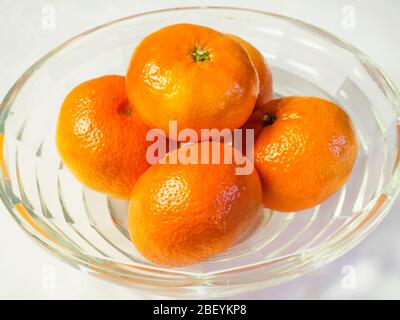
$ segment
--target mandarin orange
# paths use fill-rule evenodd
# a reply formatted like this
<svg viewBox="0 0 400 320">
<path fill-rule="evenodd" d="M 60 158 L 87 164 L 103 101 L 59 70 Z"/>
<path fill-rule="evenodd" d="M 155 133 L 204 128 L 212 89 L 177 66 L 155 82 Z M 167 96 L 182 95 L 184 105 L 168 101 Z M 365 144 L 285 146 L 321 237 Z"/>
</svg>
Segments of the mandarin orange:
<svg viewBox="0 0 400 320">
<path fill-rule="evenodd" d="M 256 49 L 253 45 L 241 38 L 237 36 L 233 35 L 228 35 L 231 37 L 244 47 L 255 67 L 258 75 L 259 81 L 259 92 L 255 106 L 255 110 L 272 100 L 273 94 L 273 87 L 272 74 L 270 69 L 268 65 L 260 51 Z"/>
<path fill-rule="evenodd" d="M 135 182 L 139 177 L 149 166 L 146 160 L 146 149 L 148 144 L 146 140 L 147 129 L 130 105 L 126 94 L 124 77 L 115 75 L 109 75 L 87 81 L 74 88 L 66 97 L 61 108 L 58 119 L 56 135 L 56 142 L 58 150 L 64 163 L 79 181 L 97 191 L 106 193 L 119 198 L 128 198 Z"/>
<path fill-rule="evenodd" d="M 356 134 L 349 117 L 338 105 L 323 99 L 312 97 L 287 97 L 272 101 L 263 107 L 264 114 L 259 117 L 261 126 L 264 126 L 259 134 L 255 144 L 255 165 L 263 183 L 263 202 L 266 207 L 281 211 L 296 211 L 312 207 L 320 203 L 342 187 L 351 173 L 357 154 L 357 145 Z"/>
<path fill-rule="evenodd" d="M 129 231 L 133 243 L 143 256 L 157 264 L 167 266 L 182 266 L 203 261 L 225 250 L 243 236 L 256 219 L 261 205 L 261 183 L 254 167 L 250 175 L 237 175 L 235 170 L 237 166 L 233 163 L 224 164 L 225 154 L 232 154 L 236 152 L 233 148 L 219 142 L 203 142 L 198 144 L 187 145 L 168 154 L 163 164 L 157 164 L 148 169 L 141 177 L 136 184 L 131 195 L 129 207 Z M 208 164 L 198 162 L 200 158 L 200 148 L 208 148 Z M 218 149 L 221 156 L 221 164 L 212 164 L 214 148 Z M 171 161 L 182 156 L 187 156 L 187 164 Z"/>
<path fill-rule="evenodd" d="M 241 127 L 252 113 L 259 90 L 258 76 L 254 66 L 244 48 L 236 41 L 226 35 L 207 27 L 189 24 L 178 24 L 165 27 L 151 34 L 142 40 L 133 53 L 126 77 L 127 94 L 142 119 L 149 127 L 162 129 L 168 134 L 169 121 L 177 121 L 178 130 L 189 128 L 196 130 L 199 135 L 201 129 L 232 129 Z"/>
</svg>

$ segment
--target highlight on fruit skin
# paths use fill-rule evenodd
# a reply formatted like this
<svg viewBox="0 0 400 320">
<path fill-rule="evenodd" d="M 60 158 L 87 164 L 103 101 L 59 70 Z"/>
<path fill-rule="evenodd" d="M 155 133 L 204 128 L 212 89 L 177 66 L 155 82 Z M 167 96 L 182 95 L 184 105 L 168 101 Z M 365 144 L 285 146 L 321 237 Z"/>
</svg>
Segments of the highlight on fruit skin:
<svg viewBox="0 0 400 320">
<path fill-rule="evenodd" d="M 237 152 L 233 148 L 218 142 L 203 142 L 182 147 L 167 156 L 173 158 L 179 151 L 190 155 L 190 164 L 170 164 L 167 158 L 166 164 L 157 164 L 149 168 L 135 184 L 129 203 L 128 227 L 132 242 L 143 256 L 156 264 L 164 266 L 177 267 L 198 263 L 216 255 L 227 249 L 241 238 L 249 229 L 253 228 L 261 208 L 261 185 L 258 175 L 254 169 L 250 175 L 236 175 L 235 170 L 235 164 L 194 164 L 192 159 L 198 159 L 194 149 L 199 147 L 219 148 L 221 155 L 225 152 Z"/>
<path fill-rule="evenodd" d="M 148 127 L 161 129 L 168 133 L 169 121 L 177 121 L 179 130 L 190 128 L 196 130 L 199 135 L 201 129 L 231 129 L 240 128 L 246 121 L 252 113 L 259 91 L 259 84 L 257 72 L 249 56 L 243 46 L 229 36 L 207 27 L 190 24 L 178 24 L 165 27 L 145 37 L 134 50 L 126 76 L 126 86 L 129 99 L 135 106 L 141 118 Z"/>
<path fill-rule="evenodd" d="M 148 144 L 146 140 L 147 128 L 134 111 L 128 100 L 125 89 L 124 77 L 116 75 L 107 75 L 81 83 L 66 96 L 59 113 L 56 130 L 56 145 L 63 162 L 78 180 L 94 190 L 108 194 L 118 198 L 128 199 L 135 182 L 139 177 L 149 166 L 146 159 L 146 151 Z"/>
<path fill-rule="evenodd" d="M 316 206 L 325 200 L 344 185 L 351 173 L 357 156 L 358 148 L 356 134 L 350 119 L 346 112 L 337 105 L 324 99 L 313 97 L 287 97 L 274 100 L 263 107 L 262 112 L 258 112 L 259 122 L 256 126 L 263 126 L 258 135 L 255 145 L 255 165 L 263 183 L 263 202 L 265 207 L 280 211 L 298 211 Z M 269 116 L 269 121 L 265 123 L 265 115 Z M 253 125 L 256 123 L 253 117 Z"/>
</svg>

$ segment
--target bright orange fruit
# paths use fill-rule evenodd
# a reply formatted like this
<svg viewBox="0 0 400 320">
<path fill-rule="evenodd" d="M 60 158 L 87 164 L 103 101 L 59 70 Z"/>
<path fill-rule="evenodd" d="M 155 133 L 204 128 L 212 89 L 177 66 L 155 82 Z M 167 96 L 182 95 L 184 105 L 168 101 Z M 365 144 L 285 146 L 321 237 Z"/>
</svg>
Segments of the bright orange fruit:
<svg viewBox="0 0 400 320">
<path fill-rule="evenodd" d="M 262 181 L 263 187 L 263 202 L 266 207 L 281 211 L 296 211 L 315 206 L 323 201 L 340 188 L 347 180 L 352 170 L 357 154 L 357 143 L 355 131 L 348 116 L 340 107 L 333 103 L 323 99 L 312 97 L 288 97 L 272 101 L 263 108 L 264 115 L 260 114 L 260 122 L 264 127 L 259 134 L 255 144 L 255 165 Z"/>
<path fill-rule="evenodd" d="M 56 144 L 63 161 L 70 170 L 81 182 L 95 190 L 106 193 L 119 198 L 128 198 L 135 182 L 139 177 L 149 166 L 146 160 L 146 137 L 147 129 L 130 105 L 126 94 L 124 77 L 115 75 L 109 75 L 87 81 L 79 85 L 70 92 L 65 99 L 61 108 L 58 119 L 56 137 Z"/>
<path fill-rule="evenodd" d="M 162 129 L 167 133 L 169 121 L 173 120 L 177 121 L 178 130 L 186 128 L 196 129 L 199 134 L 200 129 L 232 129 L 241 127 L 252 113 L 259 91 L 258 77 L 254 66 L 245 50 L 239 43 L 228 36 L 207 27 L 189 24 L 178 24 L 163 28 L 151 34 L 142 40 L 133 53 L 126 77 L 126 85 L 128 96 L 143 120 L 149 127 Z"/>
<path fill-rule="evenodd" d="M 182 147 L 167 155 L 167 164 L 157 164 L 148 169 L 141 177 L 136 184 L 131 195 L 129 207 L 129 230 L 132 241 L 142 255 L 157 264 L 176 267 L 201 262 L 223 251 L 236 242 L 252 225 L 256 218 L 261 205 L 261 185 L 258 175 L 254 169 L 250 175 L 237 175 L 235 170 L 236 164 L 211 164 L 213 147 L 219 149 L 221 155 L 232 153 L 237 151 L 226 145 L 216 142 L 203 142 Z M 200 158 L 194 150 L 199 147 L 209 148 L 209 164 L 200 164 L 195 162 Z M 186 154 L 191 164 L 173 163 L 169 161 L 179 154 Z"/>
<path fill-rule="evenodd" d="M 256 49 L 253 45 L 241 38 L 237 36 L 233 35 L 228 35 L 238 42 L 244 47 L 255 67 L 258 75 L 259 81 L 259 92 L 256 103 L 255 110 L 272 100 L 273 94 L 273 89 L 272 74 L 270 69 L 268 65 L 260 51 Z"/>
</svg>

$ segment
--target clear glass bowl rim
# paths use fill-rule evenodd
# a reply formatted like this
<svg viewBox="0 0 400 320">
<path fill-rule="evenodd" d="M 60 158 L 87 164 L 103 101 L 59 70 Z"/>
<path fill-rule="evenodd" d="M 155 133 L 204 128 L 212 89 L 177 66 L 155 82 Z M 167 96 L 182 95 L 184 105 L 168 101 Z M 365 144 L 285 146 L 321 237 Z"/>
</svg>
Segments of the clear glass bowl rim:
<svg viewBox="0 0 400 320">
<path fill-rule="evenodd" d="M 226 288 L 225 294 L 259 288 L 278 283 L 294 278 L 318 266 L 333 260 L 349 250 L 367 236 L 382 220 L 390 208 L 400 189 L 400 166 L 397 162 L 386 192 L 377 197 L 369 208 L 374 210 L 379 218 L 374 220 L 367 228 L 360 228 L 357 233 L 349 232 L 350 237 L 346 237 L 346 242 L 330 243 L 321 248 L 309 249 L 301 253 L 270 260 L 247 266 L 242 270 L 225 271 L 221 273 L 207 273 L 200 275 L 193 275 L 179 272 L 179 270 L 165 270 L 133 263 L 129 264 L 118 263 L 104 258 L 90 257 L 76 252 L 72 252 L 54 242 L 37 230 L 29 223 L 21 217 L 15 206 L 19 201 L 14 200 L 6 178 L 1 169 L 0 182 L 0 196 L 5 206 L 21 228 L 37 243 L 59 258 L 71 265 L 86 270 L 110 280 L 114 280 L 146 290 L 153 290 L 162 287 L 168 294 L 168 288 L 199 288 L 204 286 Z M 371 66 L 377 73 L 381 85 L 396 111 L 397 117 L 397 123 L 400 118 L 400 93 L 386 74 L 368 57 L 353 45 L 322 29 L 297 19 L 278 14 L 253 9 L 219 6 L 185 6 L 145 12 L 125 17 L 103 24 L 82 33 L 61 44 L 47 53 L 22 74 L 5 96 L 0 106 L 0 132 L 4 134 L 4 123 L 11 108 L 18 94 L 33 73 L 59 52 L 72 43 L 99 30 L 140 17 L 160 13 L 167 13 L 175 11 L 208 10 L 226 10 L 246 12 L 274 17 L 312 31 L 332 41 L 352 54 L 365 64 Z M 186 296 L 187 292 L 183 290 L 180 295 Z M 400 152 L 398 143 L 396 152 Z M 353 230 L 360 224 L 356 224 Z M 226 286 L 229 280 L 229 288 Z M 270 271 L 263 273 L 266 269 Z"/>
</svg>

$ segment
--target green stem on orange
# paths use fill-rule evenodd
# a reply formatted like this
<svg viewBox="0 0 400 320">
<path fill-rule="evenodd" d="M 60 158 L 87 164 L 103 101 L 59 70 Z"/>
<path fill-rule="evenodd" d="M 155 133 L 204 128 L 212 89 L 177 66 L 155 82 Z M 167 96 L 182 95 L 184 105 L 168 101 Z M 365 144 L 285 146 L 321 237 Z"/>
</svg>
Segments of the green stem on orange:
<svg viewBox="0 0 400 320">
<path fill-rule="evenodd" d="M 208 51 L 204 49 L 202 49 L 196 48 L 192 53 L 194 61 L 197 62 L 201 61 L 205 61 L 210 60 L 210 55 Z"/>
</svg>

